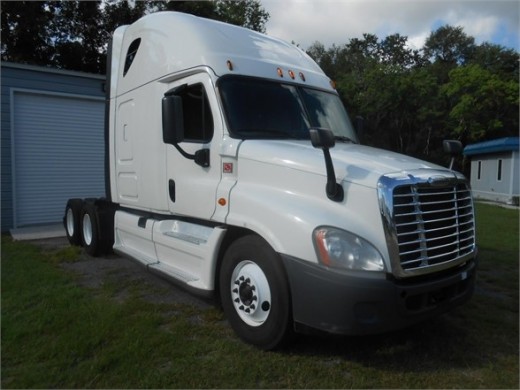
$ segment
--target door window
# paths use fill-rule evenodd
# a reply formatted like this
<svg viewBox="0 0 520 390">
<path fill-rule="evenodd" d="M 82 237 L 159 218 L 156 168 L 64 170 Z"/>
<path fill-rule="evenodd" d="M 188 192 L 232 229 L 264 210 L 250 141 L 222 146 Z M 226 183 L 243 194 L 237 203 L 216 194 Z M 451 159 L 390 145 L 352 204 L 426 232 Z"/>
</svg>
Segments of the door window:
<svg viewBox="0 0 520 390">
<path fill-rule="evenodd" d="M 207 95 L 202 83 L 187 86 L 183 91 L 179 93 L 183 101 L 183 114 L 185 134 L 185 142 L 206 143 L 212 139 L 214 131 L 214 126 L 212 114 Z"/>
</svg>

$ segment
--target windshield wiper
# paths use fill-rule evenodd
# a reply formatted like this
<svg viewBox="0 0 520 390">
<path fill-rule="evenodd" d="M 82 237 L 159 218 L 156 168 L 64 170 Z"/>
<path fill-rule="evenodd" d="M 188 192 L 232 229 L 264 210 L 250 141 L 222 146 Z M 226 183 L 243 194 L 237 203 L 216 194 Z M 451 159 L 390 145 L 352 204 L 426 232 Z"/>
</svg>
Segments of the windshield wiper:
<svg viewBox="0 0 520 390">
<path fill-rule="evenodd" d="M 300 140 L 308 138 L 300 137 L 284 132 L 272 129 L 240 129 L 235 132 L 239 134 L 244 137 L 251 138 L 268 138 L 285 139 L 285 138 L 289 139 L 293 139 Z"/>
<path fill-rule="evenodd" d="M 342 142 L 357 143 L 357 142 L 350 138 L 346 136 L 336 136 L 333 138 L 337 141 Z"/>
</svg>

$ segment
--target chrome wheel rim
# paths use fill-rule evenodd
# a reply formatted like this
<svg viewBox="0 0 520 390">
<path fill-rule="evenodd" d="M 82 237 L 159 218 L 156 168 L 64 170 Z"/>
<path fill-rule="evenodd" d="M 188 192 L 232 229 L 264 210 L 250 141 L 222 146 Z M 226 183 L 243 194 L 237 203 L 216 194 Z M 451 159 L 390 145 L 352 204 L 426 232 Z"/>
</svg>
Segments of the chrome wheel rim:
<svg viewBox="0 0 520 390">
<path fill-rule="evenodd" d="M 92 225 L 90 217 L 88 214 L 85 214 L 83 218 L 83 238 L 86 245 L 90 245 L 92 241 Z"/>
<path fill-rule="evenodd" d="M 239 263 L 233 271 L 231 281 L 231 296 L 234 307 L 241 320 L 250 326 L 255 327 L 261 326 L 268 318 L 271 308 L 271 293 L 268 281 L 266 276 L 262 269 L 255 263 L 248 260 L 246 260 Z"/>
</svg>

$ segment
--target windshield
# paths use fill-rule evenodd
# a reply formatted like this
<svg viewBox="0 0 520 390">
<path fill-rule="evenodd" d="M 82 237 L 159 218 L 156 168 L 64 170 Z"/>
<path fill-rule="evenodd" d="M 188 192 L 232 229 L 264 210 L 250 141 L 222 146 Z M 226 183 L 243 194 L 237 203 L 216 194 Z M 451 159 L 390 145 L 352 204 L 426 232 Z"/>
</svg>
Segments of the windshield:
<svg viewBox="0 0 520 390">
<path fill-rule="evenodd" d="M 290 84 L 284 84 L 272 81 L 241 77 L 226 77 L 219 80 L 219 87 L 228 124 L 230 133 L 232 137 L 247 139 L 263 138 L 300 139 L 309 139 L 309 129 L 315 127 L 330 129 L 339 140 L 358 140 L 345 110 L 337 94 Z"/>
</svg>

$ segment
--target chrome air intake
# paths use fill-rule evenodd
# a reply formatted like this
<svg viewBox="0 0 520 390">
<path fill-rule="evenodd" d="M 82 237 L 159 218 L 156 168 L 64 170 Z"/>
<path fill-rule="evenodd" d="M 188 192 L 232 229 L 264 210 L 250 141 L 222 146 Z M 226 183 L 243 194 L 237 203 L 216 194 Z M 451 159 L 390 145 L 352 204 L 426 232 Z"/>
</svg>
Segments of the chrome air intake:
<svg viewBox="0 0 520 390">
<path fill-rule="evenodd" d="M 462 175 L 447 171 L 418 170 L 409 172 L 382 176 L 378 184 L 378 193 L 388 247 L 394 276 L 400 278 L 437 272 L 463 263 L 475 256 L 475 228 L 473 203 L 470 189 L 466 180 Z"/>
</svg>

